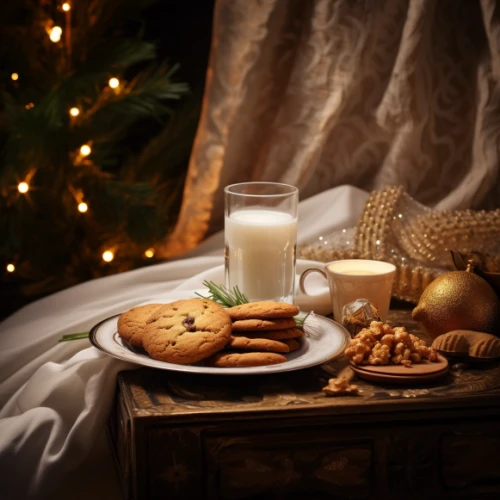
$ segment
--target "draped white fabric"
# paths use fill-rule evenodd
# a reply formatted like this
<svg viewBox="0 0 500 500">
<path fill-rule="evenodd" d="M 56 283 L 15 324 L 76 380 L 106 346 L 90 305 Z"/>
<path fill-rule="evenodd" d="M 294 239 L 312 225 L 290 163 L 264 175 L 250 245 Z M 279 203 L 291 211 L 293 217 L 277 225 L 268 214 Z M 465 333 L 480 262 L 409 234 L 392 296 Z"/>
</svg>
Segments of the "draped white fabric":
<svg viewBox="0 0 500 500">
<path fill-rule="evenodd" d="M 87 340 L 64 343 L 56 342 L 64 334 L 87 331 L 97 322 L 142 303 L 169 301 L 193 296 L 193 291 L 202 288 L 203 279 L 223 281 L 223 234 L 217 233 L 186 258 L 84 283 L 30 304 L 0 324 L 0 495 L 3 500 L 105 498 L 109 500 L 122 498 L 112 458 L 103 432 L 112 402 L 117 372 L 135 366 L 114 359 L 90 346 Z M 299 244 L 323 233 L 355 225 L 367 198 L 367 193 L 351 186 L 341 186 L 319 194 L 299 203 Z M 314 307 L 317 312 L 328 312 L 329 302 L 326 286 L 321 284 Z M 311 304 L 298 294 L 297 303 L 305 309 Z M 298 273 L 312 264 L 307 261 L 298 261 Z"/>
</svg>

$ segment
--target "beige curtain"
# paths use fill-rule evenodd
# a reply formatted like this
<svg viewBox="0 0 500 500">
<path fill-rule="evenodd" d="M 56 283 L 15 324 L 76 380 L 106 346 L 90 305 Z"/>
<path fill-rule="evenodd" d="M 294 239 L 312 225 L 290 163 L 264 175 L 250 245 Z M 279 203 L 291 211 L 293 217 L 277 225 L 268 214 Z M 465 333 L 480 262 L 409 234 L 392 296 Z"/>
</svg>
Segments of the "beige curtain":
<svg viewBox="0 0 500 500">
<path fill-rule="evenodd" d="M 493 0 L 218 0 L 215 5 L 213 38 L 202 113 L 190 162 L 179 220 L 174 233 L 158 253 L 168 258 L 196 246 L 204 237 L 223 226 L 223 187 L 228 184 L 252 180 L 268 180 L 294 184 L 301 189 L 301 200 L 336 185 L 352 184 L 368 191 L 397 183 L 421 203 L 440 209 L 500 207 L 499 166 L 500 110 L 500 6 Z"/>
</svg>

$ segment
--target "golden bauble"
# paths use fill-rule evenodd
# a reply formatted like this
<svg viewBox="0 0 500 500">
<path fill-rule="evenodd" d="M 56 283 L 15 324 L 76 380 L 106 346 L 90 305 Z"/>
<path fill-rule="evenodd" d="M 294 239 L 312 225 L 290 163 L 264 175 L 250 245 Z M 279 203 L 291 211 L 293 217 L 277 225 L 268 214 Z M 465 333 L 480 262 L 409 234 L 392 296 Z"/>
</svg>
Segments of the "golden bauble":
<svg viewBox="0 0 500 500">
<path fill-rule="evenodd" d="M 492 287 L 482 278 L 470 271 L 454 271 L 443 274 L 431 282 L 426 288 L 420 298 L 418 305 L 413 309 L 412 318 L 420 322 L 427 333 L 433 338 L 454 330 L 472 330 L 491 333 L 499 335 L 500 302 Z"/>
</svg>

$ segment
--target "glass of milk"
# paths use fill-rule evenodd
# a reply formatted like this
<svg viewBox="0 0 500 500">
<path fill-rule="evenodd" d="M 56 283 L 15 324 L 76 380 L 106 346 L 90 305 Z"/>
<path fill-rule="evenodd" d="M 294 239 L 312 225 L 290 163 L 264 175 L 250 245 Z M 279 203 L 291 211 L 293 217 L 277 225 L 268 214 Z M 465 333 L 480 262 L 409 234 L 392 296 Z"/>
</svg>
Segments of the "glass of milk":
<svg viewBox="0 0 500 500">
<path fill-rule="evenodd" d="M 226 286 L 231 289 L 235 286 L 252 301 L 275 301 L 293 303 L 294 299 L 297 229 L 298 188 L 285 184 L 269 182 L 249 182 L 225 186 L 225 274 Z"/>
</svg>

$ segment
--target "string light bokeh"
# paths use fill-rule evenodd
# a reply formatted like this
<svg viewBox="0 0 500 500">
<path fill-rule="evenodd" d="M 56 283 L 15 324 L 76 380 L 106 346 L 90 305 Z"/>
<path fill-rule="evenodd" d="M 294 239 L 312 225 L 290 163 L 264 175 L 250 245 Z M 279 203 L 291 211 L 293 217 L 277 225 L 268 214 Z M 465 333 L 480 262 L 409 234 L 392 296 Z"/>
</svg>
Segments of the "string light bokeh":
<svg viewBox="0 0 500 500">
<path fill-rule="evenodd" d="M 60 51 L 63 70 L 71 69 L 71 39 L 72 33 L 71 18 L 74 7 L 70 2 L 58 3 L 56 12 L 52 12 L 40 26 L 44 33 L 54 45 L 51 51 Z M 99 161 L 99 147 L 90 159 L 94 146 L 92 137 L 84 137 L 84 144 L 73 146 L 67 153 L 68 163 L 72 168 L 90 169 L 96 167 L 95 162 Z M 17 198 L 12 200 L 22 199 L 23 195 L 29 202 L 31 207 L 36 206 L 38 194 L 44 192 L 43 174 L 40 179 L 40 184 L 32 178 L 36 171 L 45 165 L 34 165 L 29 175 L 24 175 L 8 189 L 15 189 Z M 71 98 L 75 105 L 70 104 L 66 109 L 66 118 L 69 127 L 77 127 L 86 120 L 92 111 L 93 102 L 86 95 L 76 95 Z M 74 213 L 80 215 L 79 223 L 96 218 L 97 209 L 90 210 L 88 201 L 80 186 L 74 188 L 69 182 L 66 186 L 74 198 Z M 126 95 L 127 82 L 121 80 L 120 75 L 109 72 L 97 86 L 104 97 L 111 88 L 117 95 L 121 92 Z M 22 255 L 16 254 L 15 259 L 12 255 L 4 264 L 6 272 L 10 273 L 19 272 L 23 265 Z M 107 263 L 111 263 L 114 259 L 119 246 L 114 240 L 114 249 L 108 249 L 104 252 L 96 250 L 96 257 Z M 17 89 L 22 88 L 20 80 L 20 69 L 14 68 L 6 74 L 11 86 Z M 140 258 L 149 260 L 155 258 L 155 248 L 148 248 L 139 253 Z M 36 102 L 27 101 L 21 104 L 27 112 L 35 108 Z M 27 258 L 25 263 L 30 264 Z M 137 259 L 137 254 L 132 258 Z"/>
</svg>

